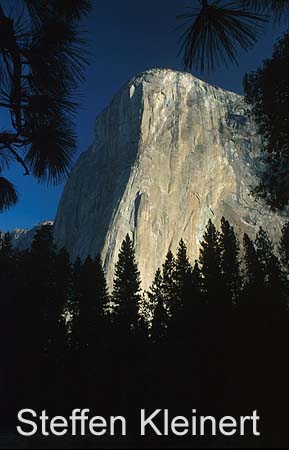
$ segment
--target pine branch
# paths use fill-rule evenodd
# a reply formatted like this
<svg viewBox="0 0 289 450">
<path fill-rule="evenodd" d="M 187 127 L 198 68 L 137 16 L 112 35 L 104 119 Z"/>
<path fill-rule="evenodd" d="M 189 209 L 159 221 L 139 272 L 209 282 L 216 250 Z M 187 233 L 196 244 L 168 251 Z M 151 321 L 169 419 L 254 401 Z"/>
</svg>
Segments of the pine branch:
<svg viewBox="0 0 289 450">
<path fill-rule="evenodd" d="M 7 147 L 9 150 L 14 156 L 16 160 L 19 164 L 21 164 L 25 171 L 24 176 L 28 176 L 29 174 L 29 170 L 25 162 L 13 148 L 11 145 L 7 145 Z"/>
</svg>

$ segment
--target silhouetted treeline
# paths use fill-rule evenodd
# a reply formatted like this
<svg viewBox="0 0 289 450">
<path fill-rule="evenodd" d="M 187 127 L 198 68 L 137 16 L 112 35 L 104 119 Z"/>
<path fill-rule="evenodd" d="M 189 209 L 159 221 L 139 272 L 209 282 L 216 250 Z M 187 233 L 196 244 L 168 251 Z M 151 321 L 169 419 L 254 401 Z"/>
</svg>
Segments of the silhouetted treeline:
<svg viewBox="0 0 289 450">
<path fill-rule="evenodd" d="M 192 447 L 217 445 L 236 446 L 284 446 L 288 445 L 287 418 L 289 369 L 288 364 L 289 326 L 288 304 L 289 242 L 289 224 L 284 226 L 279 246 L 276 250 L 266 232 L 261 227 L 254 242 L 245 234 L 241 245 L 232 226 L 223 218 L 219 232 L 210 220 L 201 243 L 199 261 L 190 262 L 185 242 L 181 240 L 176 255 L 169 251 L 162 267 L 158 269 L 151 287 L 147 293 L 141 292 L 141 280 L 135 257 L 133 243 L 127 234 L 122 244 L 115 270 L 113 289 L 109 294 L 100 256 L 72 263 L 66 249 L 57 251 L 54 245 L 51 226 L 45 226 L 37 232 L 30 251 L 15 252 L 12 247 L 10 234 L 2 236 L 0 247 L 1 319 L 1 339 L 4 344 L 8 371 L 4 373 L 7 387 L 2 404 L 6 418 L 15 419 L 16 412 L 22 408 L 45 409 L 52 415 L 69 415 L 73 408 L 90 408 L 97 414 L 105 416 L 120 414 L 126 416 L 129 424 L 127 445 L 150 447 L 171 445 Z M 234 415 L 251 415 L 256 408 L 260 414 L 262 437 L 255 441 L 252 437 L 213 438 L 163 438 L 159 441 L 155 435 L 147 436 L 145 441 L 140 440 L 136 413 L 141 409 L 168 408 L 172 415 L 190 415 L 192 409 L 197 409 L 200 413 L 217 416 Z M 100 446 L 104 443 L 98 439 L 89 447 Z M 112 442 L 115 447 L 118 443 L 116 436 Z M 16 380 L 16 392 L 11 386 Z"/>
</svg>

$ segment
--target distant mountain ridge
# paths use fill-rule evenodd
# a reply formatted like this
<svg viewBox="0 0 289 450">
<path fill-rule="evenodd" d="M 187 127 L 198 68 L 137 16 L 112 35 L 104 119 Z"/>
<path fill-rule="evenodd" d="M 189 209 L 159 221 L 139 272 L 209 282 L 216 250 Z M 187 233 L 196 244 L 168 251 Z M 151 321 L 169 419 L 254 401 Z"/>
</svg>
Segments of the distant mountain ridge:
<svg viewBox="0 0 289 450">
<path fill-rule="evenodd" d="M 14 249 L 18 251 L 22 251 L 26 250 L 30 248 L 35 234 L 42 226 L 49 225 L 53 226 L 54 225 L 54 221 L 43 221 L 34 226 L 32 229 L 27 229 L 15 228 L 11 233 L 12 241 Z"/>
</svg>

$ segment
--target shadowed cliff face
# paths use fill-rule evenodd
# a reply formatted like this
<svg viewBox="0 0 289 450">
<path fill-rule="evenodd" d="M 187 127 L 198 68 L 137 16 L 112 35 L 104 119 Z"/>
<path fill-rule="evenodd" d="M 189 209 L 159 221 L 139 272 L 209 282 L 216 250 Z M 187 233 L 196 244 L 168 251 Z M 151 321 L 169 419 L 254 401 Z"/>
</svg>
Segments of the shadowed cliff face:
<svg viewBox="0 0 289 450">
<path fill-rule="evenodd" d="M 253 169 L 258 162 L 258 149 L 259 139 L 243 98 L 237 95 L 209 85 L 188 74 L 167 70 L 154 69 L 136 77 L 116 95 L 111 104 L 96 120 L 94 142 L 88 151 L 81 155 L 68 181 L 59 206 L 55 226 L 55 239 L 59 247 L 66 246 L 74 260 L 78 255 L 82 258 L 101 252 L 107 272 L 109 285 L 112 286 L 113 272 L 121 243 L 127 232 L 133 237 L 144 289 L 148 288 L 156 270 L 163 262 L 168 249 L 175 251 L 181 237 L 186 241 L 191 258 L 198 258 L 199 244 L 208 220 L 212 219 L 218 227 L 223 214 L 240 233 L 246 232 L 253 237 L 261 224 L 274 239 L 279 235 L 284 219 L 269 211 L 263 203 L 254 201 L 250 194 L 251 189 L 256 183 Z"/>
</svg>

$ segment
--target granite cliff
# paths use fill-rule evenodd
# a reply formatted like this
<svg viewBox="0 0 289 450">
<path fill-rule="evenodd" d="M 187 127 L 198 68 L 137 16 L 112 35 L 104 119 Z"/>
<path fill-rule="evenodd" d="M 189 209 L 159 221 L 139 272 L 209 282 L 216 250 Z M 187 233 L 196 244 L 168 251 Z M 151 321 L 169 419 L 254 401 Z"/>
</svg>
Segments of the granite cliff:
<svg viewBox="0 0 289 450">
<path fill-rule="evenodd" d="M 137 76 L 116 95 L 110 104 L 96 120 L 93 144 L 78 160 L 67 183 L 59 206 L 55 224 L 55 237 L 58 247 L 66 246 L 73 259 L 101 252 L 107 273 L 109 285 L 112 285 L 113 271 L 121 243 L 127 232 L 133 237 L 144 289 L 148 288 L 155 271 L 163 262 L 168 249 L 175 251 L 181 237 L 186 241 L 191 259 L 198 256 L 199 244 L 208 220 L 212 219 L 218 225 L 223 215 L 232 223 L 240 234 L 246 232 L 253 237 L 261 224 L 274 239 L 279 235 L 284 218 L 273 213 L 261 202 L 255 202 L 250 193 L 252 187 L 256 184 L 255 169 L 258 159 L 259 138 L 245 102 L 241 96 L 207 84 L 189 74 L 168 70 L 153 69 Z"/>
</svg>

